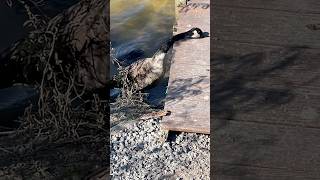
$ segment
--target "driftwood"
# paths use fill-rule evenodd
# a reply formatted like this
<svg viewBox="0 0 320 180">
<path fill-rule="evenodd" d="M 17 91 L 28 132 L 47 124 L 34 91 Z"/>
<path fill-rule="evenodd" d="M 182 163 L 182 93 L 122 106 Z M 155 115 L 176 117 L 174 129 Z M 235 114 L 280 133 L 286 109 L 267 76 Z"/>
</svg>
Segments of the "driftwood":
<svg viewBox="0 0 320 180">
<path fill-rule="evenodd" d="M 77 69 L 77 81 L 85 86 L 88 90 L 103 88 L 107 86 L 108 80 L 110 75 L 109 70 L 109 51 L 110 47 L 109 40 L 109 0 L 82 0 L 65 11 L 52 18 L 47 24 L 47 31 L 55 31 L 53 49 L 50 53 L 48 62 L 54 66 L 57 66 L 57 59 L 62 62 L 58 65 L 64 69 Z M 28 62 L 29 50 L 28 41 L 31 37 L 28 37 L 19 41 L 9 48 L 4 51 L 0 54 L 0 88 L 10 86 L 15 83 L 28 83 L 26 84 L 39 83 L 41 80 L 41 75 L 45 67 L 39 67 L 37 64 Z M 31 47 L 35 50 L 42 47 Z"/>
</svg>

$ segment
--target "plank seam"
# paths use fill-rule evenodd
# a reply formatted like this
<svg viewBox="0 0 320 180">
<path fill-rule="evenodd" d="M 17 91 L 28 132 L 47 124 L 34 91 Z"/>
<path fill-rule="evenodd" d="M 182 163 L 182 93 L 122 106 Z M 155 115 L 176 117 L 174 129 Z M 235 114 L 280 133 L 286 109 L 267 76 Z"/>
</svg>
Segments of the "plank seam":
<svg viewBox="0 0 320 180">
<path fill-rule="evenodd" d="M 319 50 L 320 48 L 319 46 L 319 48 L 315 47 L 311 47 L 302 45 L 286 45 L 274 44 L 258 42 L 238 41 L 240 40 L 228 40 L 218 39 L 220 40 L 215 40 L 212 42 L 234 42 L 250 45 L 260 45 L 274 47 L 281 47 L 279 48 L 288 47 L 293 47 L 299 49 L 304 49 Z"/>
<path fill-rule="evenodd" d="M 311 11 L 299 10 L 294 11 L 294 10 L 275 9 L 264 8 L 252 7 L 239 6 L 233 5 L 227 5 L 217 4 L 213 4 L 213 7 L 219 7 L 223 8 L 228 7 L 226 8 L 240 9 L 244 9 L 261 10 L 269 11 L 284 12 L 294 14 L 312 15 L 320 15 L 320 12 Z"/>
<path fill-rule="evenodd" d="M 236 164 L 223 162 L 217 161 L 215 161 L 216 166 L 218 165 L 216 164 L 221 164 L 225 165 L 236 166 L 250 168 L 262 169 L 271 170 L 283 170 L 287 172 L 304 173 L 308 172 L 312 172 L 313 171 L 297 170 L 292 169 L 285 167 L 281 168 L 277 168 L 265 166 L 257 166 L 246 164 Z M 305 176 L 303 177 L 308 177 L 308 179 L 316 179 L 318 180 L 318 178 L 314 178 L 309 176 Z"/>
<path fill-rule="evenodd" d="M 302 128 L 316 130 L 320 130 L 320 127 L 316 126 L 307 126 L 296 124 L 282 123 L 270 122 L 256 121 L 250 120 L 234 119 L 219 119 L 221 122 L 221 120 L 237 122 L 241 123 L 245 122 L 243 123 L 249 123 L 265 125 L 283 126 L 286 127 L 300 127 Z M 216 120 L 212 119 L 215 121 L 218 121 Z"/>
</svg>

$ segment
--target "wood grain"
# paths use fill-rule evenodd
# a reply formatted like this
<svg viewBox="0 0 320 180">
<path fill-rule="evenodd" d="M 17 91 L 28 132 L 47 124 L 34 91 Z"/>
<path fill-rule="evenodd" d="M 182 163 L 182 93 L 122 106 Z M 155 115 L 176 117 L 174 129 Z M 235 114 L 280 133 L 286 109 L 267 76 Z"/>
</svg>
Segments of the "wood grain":
<svg viewBox="0 0 320 180">
<path fill-rule="evenodd" d="M 214 36 L 221 40 L 241 42 L 280 46 L 306 46 L 312 48 L 320 48 L 320 37 L 318 31 L 313 31 L 307 28 L 307 25 L 320 22 L 320 15 L 308 14 L 298 14 L 282 11 L 275 11 L 256 9 L 229 7 L 221 7 L 213 7 L 214 12 L 213 15 L 213 26 L 218 28 L 214 28 Z"/>
<path fill-rule="evenodd" d="M 170 70 L 170 74 L 166 99 L 165 104 L 165 110 L 171 111 L 170 115 L 163 118 L 161 125 L 163 129 L 174 131 L 194 132 L 201 133 L 210 134 L 210 54 L 210 38 L 204 38 L 202 39 L 191 39 L 179 42 L 174 44 L 173 51 L 174 53 Z M 188 11 L 181 11 L 178 21 L 177 33 L 187 31 L 193 27 L 197 27 L 201 29 L 205 32 L 210 32 L 209 20 L 210 18 L 210 9 L 196 8 L 199 6 L 190 6 Z M 209 4 L 210 0 L 194 0 L 189 3 L 198 4 L 204 3 Z"/>
<path fill-rule="evenodd" d="M 290 127 L 278 125 L 268 125 L 259 123 L 228 121 L 219 125 L 215 123 L 216 127 L 214 130 L 216 144 L 215 151 L 215 155 L 216 159 L 215 163 L 216 170 L 216 174 L 223 177 L 228 176 L 241 177 L 245 179 L 245 177 L 261 177 L 261 179 L 269 179 L 272 177 L 276 179 L 283 177 L 292 177 L 306 179 L 320 177 L 320 174 L 318 170 L 320 163 L 319 129 L 312 129 L 296 127 Z M 224 122 L 223 120 L 219 120 L 220 122 Z"/>
<path fill-rule="evenodd" d="M 316 0 L 273 0 L 269 1 L 261 0 L 217 0 L 213 2 L 213 6 L 226 7 L 244 8 L 249 9 L 259 9 L 263 10 L 280 11 L 289 12 L 299 14 L 319 14 L 320 12 L 320 1 Z"/>
<path fill-rule="evenodd" d="M 213 174 L 215 179 L 228 180 L 239 179 L 243 180 L 268 179 L 319 179 L 320 157 L 320 65 L 320 32 L 307 27 L 308 25 L 320 23 L 320 2 L 313 0 L 275 0 L 271 1 L 253 0 L 215 0 L 213 6 L 213 15 L 211 21 L 213 25 L 213 49 L 211 53 L 211 95 L 212 111 L 211 130 L 213 134 L 214 159 L 211 165 L 214 170 Z"/>
</svg>

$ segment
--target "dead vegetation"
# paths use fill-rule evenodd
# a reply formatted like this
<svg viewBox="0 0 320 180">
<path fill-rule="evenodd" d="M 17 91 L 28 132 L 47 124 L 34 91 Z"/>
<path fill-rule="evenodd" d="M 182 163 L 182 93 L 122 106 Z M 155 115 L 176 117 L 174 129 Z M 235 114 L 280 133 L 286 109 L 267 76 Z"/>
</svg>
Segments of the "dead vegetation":
<svg viewBox="0 0 320 180">
<path fill-rule="evenodd" d="M 120 81 L 122 85 L 120 91 L 121 92 L 114 102 L 110 104 L 110 112 L 111 128 L 112 128 L 122 122 L 124 122 L 136 120 L 144 114 L 152 112 L 152 109 L 149 104 L 147 104 L 144 100 L 144 99 L 148 94 L 138 91 L 132 86 L 130 81 L 128 78 L 127 74 L 123 74 L 117 77 L 121 77 Z M 115 56 L 114 55 L 114 49 L 110 49 L 111 55 L 111 59 L 116 66 L 117 66 L 118 72 L 122 72 L 121 70 L 124 68 L 119 62 Z"/>
<path fill-rule="evenodd" d="M 106 123 L 104 117 L 108 115 L 107 108 L 107 100 L 101 101 L 97 94 L 88 93 L 83 85 L 78 83 L 76 79 L 79 72 L 79 61 L 74 60 L 75 65 L 64 66 L 56 53 L 56 27 L 48 26 L 48 23 L 38 18 L 30 12 L 28 6 L 24 3 L 29 16 L 29 21 L 25 24 L 34 29 L 30 33 L 28 41 L 25 41 L 26 45 L 23 50 L 29 53 L 27 56 L 17 56 L 15 52 L 14 55 L 22 61 L 27 63 L 26 66 L 37 67 L 41 78 L 40 83 L 36 84 L 39 94 L 39 99 L 35 112 L 31 106 L 27 108 L 26 112 L 21 121 L 20 133 L 25 132 L 39 136 L 43 133 L 39 131 L 45 132 L 46 136 L 51 136 L 52 140 L 58 139 L 62 137 L 77 140 L 83 136 L 81 131 L 87 131 L 92 128 L 97 132 L 106 131 L 104 127 Z M 25 71 L 26 79 L 29 79 L 27 71 Z"/>
<path fill-rule="evenodd" d="M 136 120 L 141 116 L 152 111 L 151 107 L 143 101 L 146 95 L 133 89 L 125 75 L 122 80 L 123 84 L 120 96 L 112 103 L 105 99 L 101 99 L 99 95 L 86 87 L 87 83 L 81 83 L 80 76 L 89 72 L 85 67 L 90 65 L 85 65 L 89 60 L 102 62 L 99 58 L 108 52 L 96 54 L 92 57 L 79 60 L 83 55 L 79 56 L 72 48 L 68 49 L 69 56 L 61 56 L 61 53 L 66 54 L 59 38 L 60 28 L 54 22 L 58 19 L 49 20 L 32 12 L 28 2 L 22 0 L 18 0 L 25 8 L 29 18 L 25 25 L 29 30 L 29 36 L 22 41 L 17 42 L 10 50 L 10 60 L 18 63 L 22 68 L 17 77 L 13 78 L 35 86 L 39 94 L 39 101 L 27 108 L 24 115 L 20 120 L 21 125 L 18 129 L 0 132 L 0 178 L 9 179 L 81 179 L 96 170 L 108 165 L 109 141 L 109 118 L 111 118 L 111 127 L 125 121 Z M 89 45 L 85 44 L 80 53 L 92 53 L 93 50 L 84 50 Z M 84 4 L 91 1 L 83 0 Z M 89 78 L 85 81 L 91 82 Z"/>
<path fill-rule="evenodd" d="M 28 82 L 34 85 L 39 93 L 39 98 L 38 103 L 26 109 L 24 116 L 20 118 L 21 126 L 16 130 L 1 132 L 0 139 L 0 177 L 7 179 L 11 179 L 15 178 L 22 179 L 40 179 L 81 178 L 95 169 L 108 165 L 108 160 L 106 155 L 108 150 L 107 146 L 109 139 L 108 127 L 109 112 L 108 101 L 100 99 L 98 94 L 86 91 L 86 87 L 77 80 L 79 72 L 79 61 L 76 59 L 71 60 L 72 63 L 64 64 L 57 53 L 58 46 L 57 39 L 58 28 L 51 24 L 46 19 L 32 13 L 28 4 L 22 0 L 18 0 L 24 6 L 29 18 L 24 25 L 30 29 L 29 36 L 23 41 L 18 44 L 19 48 L 13 50 L 11 58 L 21 63 L 24 68 L 23 75 L 20 79 L 24 79 Z"/>
</svg>

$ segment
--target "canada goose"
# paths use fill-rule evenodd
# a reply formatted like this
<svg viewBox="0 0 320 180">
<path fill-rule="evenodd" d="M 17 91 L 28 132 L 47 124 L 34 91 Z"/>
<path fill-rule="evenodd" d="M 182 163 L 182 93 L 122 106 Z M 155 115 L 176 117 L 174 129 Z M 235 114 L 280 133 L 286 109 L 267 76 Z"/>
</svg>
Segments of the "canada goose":
<svg viewBox="0 0 320 180">
<path fill-rule="evenodd" d="M 162 76 L 164 69 L 164 59 L 166 54 L 175 42 L 180 40 L 187 39 L 196 39 L 201 38 L 208 37 L 208 33 L 204 33 L 201 29 L 197 28 L 193 28 L 189 30 L 189 31 L 175 35 L 170 39 L 161 45 L 157 52 L 150 58 L 141 59 L 130 65 L 126 67 L 117 74 L 112 80 L 114 85 L 119 87 L 121 83 L 121 79 L 125 76 L 129 79 L 134 90 L 138 91 L 143 89 L 150 85 Z"/>
</svg>

